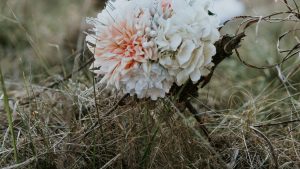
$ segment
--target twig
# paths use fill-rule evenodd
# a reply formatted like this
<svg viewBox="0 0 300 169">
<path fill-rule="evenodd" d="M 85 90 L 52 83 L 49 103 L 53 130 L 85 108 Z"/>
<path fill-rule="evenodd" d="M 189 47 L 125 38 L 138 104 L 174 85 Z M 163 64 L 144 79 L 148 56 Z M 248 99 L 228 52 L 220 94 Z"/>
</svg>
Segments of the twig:
<svg viewBox="0 0 300 169">
<path fill-rule="evenodd" d="M 210 141 L 209 131 L 208 130 L 204 124 L 203 125 L 203 121 L 202 118 L 199 117 L 198 112 L 193 106 L 189 100 L 187 100 L 185 104 L 186 104 L 186 106 L 188 109 L 194 116 L 197 121 L 200 125 L 200 127 L 201 129 L 208 139 Z"/>
<path fill-rule="evenodd" d="M 190 102 L 190 98 L 193 97 L 197 97 L 198 95 L 198 87 L 200 83 L 202 83 L 201 88 L 205 87 L 210 81 L 216 68 L 223 60 L 232 55 L 234 49 L 238 48 L 242 39 L 246 36 L 245 33 L 241 33 L 237 35 L 233 37 L 232 37 L 228 35 L 223 36 L 219 41 L 215 43 L 216 48 L 217 52 L 215 56 L 213 56 L 213 61 L 214 65 L 209 75 L 200 79 L 195 85 L 190 79 L 184 86 L 180 87 L 176 85 L 175 84 L 171 90 L 174 95 L 179 95 L 178 99 L 180 103 L 184 103 L 186 108 L 193 114 L 197 121 L 200 125 L 203 132 L 204 132 L 208 139 L 209 139 L 209 132 L 208 130 L 203 123 L 203 120 L 199 116 L 197 111 Z"/>
<path fill-rule="evenodd" d="M 214 57 L 213 55 L 213 60 L 214 66 L 208 76 L 204 78 L 203 83 L 201 86 L 201 88 L 205 87 L 210 81 L 215 69 L 223 60 L 227 58 L 233 54 L 233 50 L 237 49 L 240 45 L 240 43 L 245 36 L 246 36 L 244 32 L 241 33 L 233 37 L 226 35 L 220 40 L 215 44 L 217 51 L 216 55 Z"/>
<path fill-rule="evenodd" d="M 211 145 L 209 141 L 202 137 L 202 136 L 194 127 L 190 127 L 195 133 L 203 143 L 207 147 L 210 152 L 212 152 L 219 161 L 222 166 L 222 168 L 226 169 L 227 168 L 228 168 L 225 161 L 224 161 L 220 155 Z M 180 109 L 175 105 L 171 99 L 167 97 L 166 99 L 176 111 L 176 112 L 181 118 L 185 119 L 185 117 Z"/>
<path fill-rule="evenodd" d="M 245 33 L 241 33 L 233 37 L 228 35 L 223 36 L 219 41 L 215 43 L 216 48 L 217 52 L 215 56 L 213 56 L 213 61 L 214 65 L 209 75 L 205 77 L 202 77 L 195 85 L 190 79 L 184 86 L 180 87 L 176 85 L 174 85 L 171 90 L 171 92 L 175 95 L 177 95 L 173 93 L 178 93 L 178 91 L 182 91 L 181 92 L 178 98 L 180 102 L 184 101 L 191 96 L 196 97 L 198 96 L 198 92 L 197 94 L 199 84 L 202 83 L 201 88 L 205 87 L 210 81 L 212 76 L 213 76 L 214 71 L 219 64 L 225 59 L 232 55 L 234 49 L 238 48 L 242 39 L 246 36 Z"/>
</svg>

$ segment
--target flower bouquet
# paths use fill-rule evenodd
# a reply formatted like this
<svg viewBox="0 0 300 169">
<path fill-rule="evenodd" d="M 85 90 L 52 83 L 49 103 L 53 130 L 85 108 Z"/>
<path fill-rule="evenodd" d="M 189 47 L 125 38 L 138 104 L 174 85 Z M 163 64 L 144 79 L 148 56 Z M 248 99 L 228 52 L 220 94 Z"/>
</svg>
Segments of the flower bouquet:
<svg viewBox="0 0 300 169">
<path fill-rule="evenodd" d="M 215 64 L 213 58 L 216 54 L 216 48 L 215 44 L 220 38 L 220 34 L 218 29 L 221 25 L 220 18 L 209 10 L 211 4 L 209 0 L 117 0 L 108 2 L 106 8 L 95 18 L 87 18 L 87 23 L 93 25 L 92 33 L 89 33 L 86 38 L 88 48 L 94 55 L 95 60 L 91 67 L 93 72 L 102 77 L 100 83 L 104 83 L 109 89 L 120 91 L 126 94 L 135 95 L 139 98 L 150 98 L 154 100 L 165 97 L 170 91 L 172 86 L 181 87 L 188 83 L 196 85 L 211 73 Z"/>
</svg>

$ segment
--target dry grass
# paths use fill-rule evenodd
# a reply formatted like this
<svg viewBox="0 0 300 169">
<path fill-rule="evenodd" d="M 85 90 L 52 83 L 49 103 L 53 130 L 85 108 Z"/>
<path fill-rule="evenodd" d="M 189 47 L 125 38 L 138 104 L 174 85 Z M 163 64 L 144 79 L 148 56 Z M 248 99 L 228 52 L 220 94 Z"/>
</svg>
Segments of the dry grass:
<svg viewBox="0 0 300 169">
<path fill-rule="evenodd" d="M 95 15 L 95 1 L 63 1 L 55 0 L 50 2 L 35 0 L 8 0 L 7 6 L 0 2 L 0 62 L 5 75 L 7 91 L 11 99 L 10 104 L 13 109 L 14 131 L 17 140 L 18 164 L 14 158 L 14 151 L 3 104 L 0 102 L 0 168 L 96 168 L 259 168 L 282 168 L 300 168 L 300 129 L 299 74 L 298 69 L 300 62 L 296 57 L 279 68 L 260 70 L 252 69 L 242 64 L 234 57 L 225 60 L 217 69 L 209 85 L 199 91 L 201 97 L 192 100 L 209 132 L 210 140 L 200 131 L 201 126 L 187 110 L 179 110 L 180 106 L 171 97 L 157 101 L 140 100 L 130 97 L 123 100 L 112 110 L 121 98 L 121 94 L 112 94 L 100 85 L 93 85 L 92 75 L 85 69 L 77 73 L 74 72 L 92 56 L 84 49 L 82 32 L 85 28 L 81 23 L 82 16 Z M 270 64 L 280 60 L 284 55 L 277 53 L 276 46 L 278 37 L 287 30 L 299 27 L 299 23 L 291 22 L 275 24 L 260 23 L 258 28 L 254 26 L 250 28 L 240 50 L 241 55 L 249 62 L 258 65 Z M 284 5 L 278 3 L 272 7 L 275 1 L 253 2 L 247 1 L 249 7 L 257 5 L 255 15 L 268 14 L 275 10 L 284 10 Z M 284 47 L 288 48 L 297 43 L 298 33 L 285 38 L 283 42 Z M 222 32 L 235 31 L 238 21 L 228 25 Z M 73 71 L 73 76 L 69 79 L 65 78 Z M 254 11 L 249 9 L 248 13 L 253 15 Z M 282 81 L 283 76 L 289 77 Z M 99 9 L 102 4 L 100 0 Z"/>
</svg>

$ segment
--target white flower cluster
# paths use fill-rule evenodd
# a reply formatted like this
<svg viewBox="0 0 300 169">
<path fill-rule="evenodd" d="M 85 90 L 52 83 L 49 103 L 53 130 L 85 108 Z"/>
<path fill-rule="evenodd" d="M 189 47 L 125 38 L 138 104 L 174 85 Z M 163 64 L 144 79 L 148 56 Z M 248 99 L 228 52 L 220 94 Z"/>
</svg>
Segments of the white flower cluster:
<svg viewBox="0 0 300 169">
<path fill-rule="evenodd" d="M 108 86 L 132 95 L 136 95 L 140 98 L 150 97 L 153 101 L 160 97 L 164 97 L 174 83 L 180 86 L 190 79 L 195 83 L 199 81 L 201 77 L 208 74 L 212 65 L 212 57 L 216 52 L 214 44 L 219 38 L 218 28 L 220 23 L 217 17 L 209 14 L 209 0 L 118 0 L 108 2 L 106 8 L 95 18 L 88 18 L 87 22 L 95 27 L 93 29 L 94 34 L 89 34 L 86 39 L 89 49 L 94 53 L 95 61 L 91 68 L 97 75 L 103 75 L 101 82 Z"/>
</svg>

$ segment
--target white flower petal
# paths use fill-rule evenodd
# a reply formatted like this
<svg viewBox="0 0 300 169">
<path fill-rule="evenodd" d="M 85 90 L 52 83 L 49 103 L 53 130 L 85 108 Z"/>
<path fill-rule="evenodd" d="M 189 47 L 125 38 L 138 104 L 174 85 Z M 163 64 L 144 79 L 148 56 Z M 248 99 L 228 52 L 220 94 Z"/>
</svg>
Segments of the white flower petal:
<svg viewBox="0 0 300 169">
<path fill-rule="evenodd" d="M 201 76 L 200 70 L 197 69 L 193 71 L 190 75 L 191 80 L 195 83 L 196 82 L 200 80 Z"/>
<path fill-rule="evenodd" d="M 176 58 L 179 64 L 182 65 L 187 62 L 190 58 L 192 53 L 195 48 L 195 44 L 190 40 L 185 40 L 187 41 L 184 41 L 180 49 L 179 50 L 178 55 L 177 53 Z"/>
<path fill-rule="evenodd" d="M 189 74 L 185 71 L 187 70 L 183 70 L 177 74 L 176 79 L 176 81 L 177 79 L 176 84 L 180 86 L 183 85 L 189 78 Z"/>
<path fill-rule="evenodd" d="M 170 41 L 170 46 L 171 50 L 176 51 L 178 47 L 181 43 L 182 41 L 182 37 L 179 35 L 177 34 L 173 36 L 170 38 L 171 43 Z"/>
</svg>

